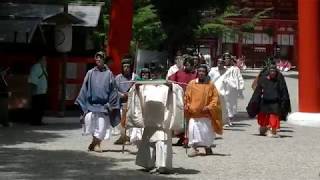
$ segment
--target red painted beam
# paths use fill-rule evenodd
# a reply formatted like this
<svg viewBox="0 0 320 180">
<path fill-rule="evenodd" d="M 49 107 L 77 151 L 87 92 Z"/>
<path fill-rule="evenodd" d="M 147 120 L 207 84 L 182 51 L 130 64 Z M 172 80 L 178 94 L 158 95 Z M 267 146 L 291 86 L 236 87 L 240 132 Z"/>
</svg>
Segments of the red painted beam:
<svg viewBox="0 0 320 180">
<path fill-rule="evenodd" d="M 298 44 L 299 50 L 298 54 L 299 60 L 299 112 L 320 112 L 320 40 L 320 0 L 298 0 L 298 25 L 299 33 L 298 38 L 299 46 Z"/>
</svg>

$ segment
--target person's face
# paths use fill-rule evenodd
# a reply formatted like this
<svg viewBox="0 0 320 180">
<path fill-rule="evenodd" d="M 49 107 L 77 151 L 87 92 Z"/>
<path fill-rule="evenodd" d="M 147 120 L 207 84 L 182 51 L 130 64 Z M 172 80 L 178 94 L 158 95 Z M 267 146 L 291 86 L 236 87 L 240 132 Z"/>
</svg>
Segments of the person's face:
<svg viewBox="0 0 320 180">
<path fill-rule="evenodd" d="M 194 58 L 194 64 L 196 67 L 199 63 L 199 58 Z"/>
<path fill-rule="evenodd" d="M 157 75 L 155 73 L 151 73 L 150 76 L 151 79 L 157 79 Z"/>
<path fill-rule="evenodd" d="M 275 69 L 272 69 L 269 71 L 269 75 L 271 79 L 272 79 L 276 78 L 277 74 L 277 71 Z"/>
<path fill-rule="evenodd" d="M 230 57 L 226 57 L 225 60 L 225 65 L 227 66 L 231 65 L 231 58 Z"/>
<path fill-rule="evenodd" d="M 143 80 L 147 80 L 151 78 L 150 77 L 149 73 L 141 73 L 141 77 Z"/>
<path fill-rule="evenodd" d="M 131 68 L 130 64 L 125 64 L 121 65 L 123 66 L 123 74 L 125 75 L 129 75 L 131 72 Z"/>
<path fill-rule="evenodd" d="M 180 57 L 177 57 L 175 61 L 177 66 L 179 67 L 177 68 L 182 68 L 183 66 L 183 58 L 179 56 Z"/>
<path fill-rule="evenodd" d="M 47 62 L 45 57 L 42 57 L 40 61 L 41 65 L 45 67 L 47 66 Z"/>
<path fill-rule="evenodd" d="M 219 69 L 220 69 L 224 68 L 225 64 L 226 63 L 222 60 L 218 60 L 217 65 Z"/>
<path fill-rule="evenodd" d="M 185 71 L 187 72 L 191 72 L 193 68 L 189 62 L 188 62 L 186 63 L 185 64 Z"/>
<path fill-rule="evenodd" d="M 207 74 L 207 72 L 205 68 L 199 68 L 197 69 L 198 71 L 197 70 L 199 80 L 202 81 L 206 78 Z"/>
<path fill-rule="evenodd" d="M 104 65 L 104 64 L 103 60 L 101 56 L 96 56 L 95 59 L 96 65 L 99 67 L 103 67 Z"/>
</svg>

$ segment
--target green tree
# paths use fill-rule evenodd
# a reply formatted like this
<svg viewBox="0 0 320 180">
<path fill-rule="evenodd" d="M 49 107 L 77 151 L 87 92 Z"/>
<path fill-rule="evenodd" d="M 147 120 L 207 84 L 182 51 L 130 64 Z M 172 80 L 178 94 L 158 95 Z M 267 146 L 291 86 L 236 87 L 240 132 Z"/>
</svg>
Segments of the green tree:
<svg viewBox="0 0 320 180">
<path fill-rule="evenodd" d="M 201 15 L 204 10 L 209 9 L 214 10 L 217 14 L 221 14 L 229 4 L 230 4 L 231 0 L 203 0 L 199 1 L 189 0 L 150 0 L 155 7 L 159 16 L 164 30 L 167 36 L 165 43 L 170 53 L 172 54 L 178 49 L 182 47 L 186 44 L 190 44 L 193 43 L 196 37 L 195 30 L 200 25 L 201 19 Z"/>
<path fill-rule="evenodd" d="M 209 36 L 221 37 L 225 33 L 240 33 L 253 31 L 254 27 L 259 20 L 265 16 L 265 14 L 271 9 L 256 13 L 250 21 L 239 26 L 234 26 L 234 22 L 227 19 L 229 18 L 243 15 L 252 10 L 248 9 L 237 9 L 236 7 L 230 6 L 233 0 L 203 0 L 199 1 L 189 0 L 134 0 L 133 36 L 132 47 L 133 52 L 138 45 L 139 48 L 156 50 L 167 49 L 172 55 L 178 49 L 185 45 L 194 43 L 197 38 Z M 106 32 L 108 32 L 109 24 L 109 13 L 112 0 L 104 0 L 105 4 L 103 11 L 102 25 L 95 33 L 94 37 L 99 44 L 106 39 Z M 80 0 L 76 1 L 72 0 L 67 2 L 84 2 L 88 3 L 93 2 L 99 2 L 99 0 Z"/>
<path fill-rule="evenodd" d="M 241 9 L 237 9 L 239 8 L 232 6 L 228 6 L 222 14 L 216 16 L 211 18 L 203 18 L 202 22 L 200 24 L 196 30 L 195 28 L 195 32 L 198 38 L 206 37 L 211 36 L 220 37 L 224 34 L 226 33 L 231 34 L 237 34 L 244 33 L 253 32 L 256 25 L 263 18 L 267 18 L 266 14 L 272 10 L 272 8 L 269 8 L 262 11 L 258 12 L 252 15 L 254 16 L 247 22 L 242 24 L 238 24 L 234 21 L 229 18 L 241 16 L 248 13 L 249 12 L 253 10 L 248 8 Z"/>
<path fill-rule="evenodd" d="M 133 38 L 134 44 L 140 48 L 154 50 L 161 50 L 163 47 L 164 40 L 166 39 L 166 35 L 163 30 L 161 24 L 160 19 L 156 13 L 155 12 L 154 6 L 151 4 L 147 4 L 146 6 L 138 7 L 135 12 L 135 14 L 133 20 Z"/>
</svg>

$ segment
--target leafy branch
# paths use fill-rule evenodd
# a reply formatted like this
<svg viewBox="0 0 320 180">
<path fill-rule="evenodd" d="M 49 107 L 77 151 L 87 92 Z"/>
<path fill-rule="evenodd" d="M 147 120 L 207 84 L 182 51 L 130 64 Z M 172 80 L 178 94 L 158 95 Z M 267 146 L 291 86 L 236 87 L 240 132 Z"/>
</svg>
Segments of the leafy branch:
<svg viewBox="0 0 320 180">
<path fill-rule="evenodd" d="M 140 48 L 157 50 L 161 48 L 161 46 L 166 38 L 166 36 L 161 26 L 161 22 L 155 10 L 153 5 L 150 4 L 148 5 L 137 9 L 133 20 L 133 39 L 136 46 L 138 43 Z"/>
<path fill-rule="evenodd" d="M 248 13 L 253 10 L 249 8 L 238 9 L 234 6 L 230 6 L 226 8 L 226 9 L 222 14 L 215 16 L 217 17 L 212 18 L 207 21 L 203 21 L 198 27 L 195 31 L 197 35 L 198 38 L 203 37 L 213 36 L 220 37 L 227 33 L 232 34 L 237 34 L 249 32 L 253 32 L 256 25 L 258 23 L 264 18 L 268 17 L 266 14 L 272 10 L 274 8 L 268 8 L 255 14 L 254 15 L 248 22 L 238 25 L 235 21 L 231 20 L 234 17 L 238 17 Z"/>
</svg>

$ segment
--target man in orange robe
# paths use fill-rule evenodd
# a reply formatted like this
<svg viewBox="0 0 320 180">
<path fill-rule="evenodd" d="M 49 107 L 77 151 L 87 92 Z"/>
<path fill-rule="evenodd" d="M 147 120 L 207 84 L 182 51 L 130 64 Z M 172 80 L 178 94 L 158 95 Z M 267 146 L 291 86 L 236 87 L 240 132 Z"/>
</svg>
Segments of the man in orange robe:
<svg viewBox="0 0 320 180">
<path fill-rule="evenodd" d="M 215 86 L 210 82 L 210 78 L 208 76 L 208 70 L 206 65 L 200 65 L 197 70 L 198 75 L 197 79 L 191 81 L 188 85 L 186 89 L 185 96 L 185 112 L 187 119 L 189 119 L 188 135 L 189 137 L 189 144 L 192 148 L 192 150 L 188 157 L 193 157 L 198 155 L 199 153 L 198 147 L 205 147 L 206 156 L 212 154 L 211 148 L 213 144 L 215 138 L 215 134 L 223 134 L 223 125 L 221 109 L 219 97 L 218 92 Z"/>
</svg>

